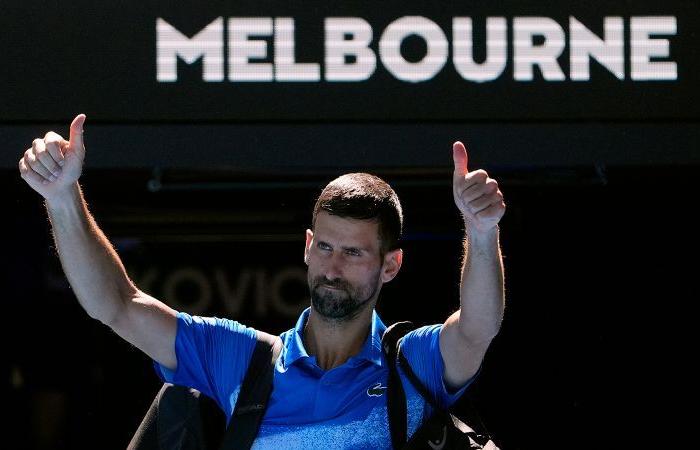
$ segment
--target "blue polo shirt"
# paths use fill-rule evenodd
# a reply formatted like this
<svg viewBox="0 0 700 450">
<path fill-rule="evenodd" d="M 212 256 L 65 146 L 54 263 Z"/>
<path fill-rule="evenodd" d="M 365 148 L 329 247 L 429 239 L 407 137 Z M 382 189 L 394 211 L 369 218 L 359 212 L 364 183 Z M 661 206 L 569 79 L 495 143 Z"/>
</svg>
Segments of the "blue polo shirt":
<svg viewBox="0 0 700 450">
<path fill-rule="evenodd" d="M 329 370 L 323 370 L 317 364 L 316 358 L 307 354 L 302 341 L 302 333 L 310 311 L 308 307 L 299 317 L 295 327 L 281 334 L 283 347 L 275 366 L 272 395 L 252 449 L 302 449 L 315 448 L 338 449 L 391 449 L 391 440 L 388 421 L 386 387 L 389 373 L 386 359 L 381 347 L 381 336 L 386 327 L 374 310 L 371 330 L 359 354 L 350 358 L 342 365 Z M 165 381 L 194 388 L 215 400 L 230 420 L 256 341 L 256 330 L 231 320 L 213 317 L 207 318 L 178 313 L 176 342 L 177 368 L 175 372 L 155 363 L 157 373 Z M 401 340 L 401 348 L 415 373 L 442 405 L 449 406 L 462 395 L 472 380 L 454 392 L 448 392 L 443 381 L 444 366 L 439 349 L 439 334 L 442 324 L 419 327 L 409 333 Z M 399 368 L 400 375 L 406 395 L 408 418 L 408 432 L 409 438 L 432 411 Z"/>
</svg>

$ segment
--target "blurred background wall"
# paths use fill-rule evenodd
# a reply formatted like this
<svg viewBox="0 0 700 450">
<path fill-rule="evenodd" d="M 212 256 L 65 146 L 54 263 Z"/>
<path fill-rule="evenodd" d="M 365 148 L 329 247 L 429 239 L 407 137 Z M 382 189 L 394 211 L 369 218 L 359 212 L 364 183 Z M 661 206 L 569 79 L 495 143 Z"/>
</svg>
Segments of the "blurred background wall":
<svg viewBox="0 0 700 450">
<path fill-rule="evenodd" d="M 483 168 L 499 181 L 508 209 L 500 227 L 506 272 L 507 308 L 502 330 L 488 352 L 480 378 L 456 410 L 473 401 L 501 448 L 609 448 L 681 439 L 685 434 L 673 402 L 685 401 L 694 332 L 691 309 L 696 299 L 694 244 L 698 164 L 698 6 L 696 1 L 487 2 L 286 2 L 158 1 L 108 4 L 81 2 L 2 2 L 0 46 L 5 63 L 0 71 L 0 182 L 3 302 L 1 383 L 7 418 L 4 449 L 124 449 L 160 385 L 149 359 L 81 311 L 61 270 L 41 199 L 20 179 L 16 163 L 34 139 L 53 129 L 66 137 L 71 118 L 85 112 L 86 164 L 80 181 L 94 216 L 114 244 L 138 287 L 178 309 L 195 314 L 224 316 L 275 334 L 289 329 L 308 302 L 302 246 L 316 196 L 328 181 L 348 171 L 372 171 L 387 180 L 401 197 L 405 212 L 404 265 L 398 278 L 383 289 L 377 308 L 385 323 L 409 319 L 419 324 L 440 323 L 458 307 L 458 281 L 463 227 L 451 195 L 451 143 L 459 139 L 468 145 L 471 169 Z"/>
</svg>

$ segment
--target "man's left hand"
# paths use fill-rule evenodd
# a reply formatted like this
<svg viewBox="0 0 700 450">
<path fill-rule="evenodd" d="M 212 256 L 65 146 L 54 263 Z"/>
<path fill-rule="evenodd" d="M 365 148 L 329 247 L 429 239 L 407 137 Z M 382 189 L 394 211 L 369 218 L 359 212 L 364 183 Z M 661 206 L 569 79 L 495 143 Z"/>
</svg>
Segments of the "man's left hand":
<svg viewBox="0 0 700 450">
<path fill-rule="evenodd" d="M 487 172 L 483 170 L 477 170 L 472 172 L 468 171 L 468 156 L 465 146 L 458 141 L 453 144 L 454 173 L 453 180 L 453 191 L 455 203 L 462 214 L 468 227 L 473 231 L 484 233 L 496 227 L 505 212 L 505 205 L 502 194 L 496 181 L 488 176 Z"/>
</svg>

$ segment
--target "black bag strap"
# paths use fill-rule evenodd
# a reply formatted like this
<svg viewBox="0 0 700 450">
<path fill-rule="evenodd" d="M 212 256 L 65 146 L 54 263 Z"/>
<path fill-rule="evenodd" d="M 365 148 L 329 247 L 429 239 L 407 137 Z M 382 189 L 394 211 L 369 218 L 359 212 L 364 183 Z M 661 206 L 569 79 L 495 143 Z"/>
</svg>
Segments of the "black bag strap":
<svg viewBox="0 0 700 450">
<path fill-rule="evenodd" d="M 430 404 L 436 414 L 441 414 L 447 416 L 451 415 L 449 408 L 445 408 L 438 404 L 434 397 L 415 374 L 405 356 L 401 351 L 399 341 L 406 334 L 415 328 L 411 322 L 406 321 L 396 323 L 387 328 L 382 338 L 382 346 L 386 354 L 390 372 L 387 389 L 388 401 L 387 408 L 393 447 L 397 449 L 403 448 L 407 442 L 407 417 L 405 393 L 396 366 L 397 362 L 408 379 L 421 396 Z M 471 426 L 474 431 L 469 433 L 473 439 L 483 445 L 490 439 L 489 433 L 474 408 L 470 405 L 470 416 L 473 420 Z"/>
<path fill-rule="evenodd" d="M 447 411 L 444 407 L 440 406 L 431 394 L 418 378 L 412 370 L 409 363 L 404 355 L 398 347 L 397 351 L 398 355 L 397 354 L 398 363 L 411 383 L 421 395 L 430 405 L 435 411 Z"/>
<path fill-rule="evenodd" d="M 433 408 L 437 412 L 444 414 L 451 414 L 450 410 L 439 405 L 433 396 L 428 391 L 412 370 L 408 361 L 399 348 L 398 351 L 398 360 L 401 367 L 412 384 L 423 397 Z M 488 431 L 476 409 L 470 401 L 465 404 L 467 407 L 463 411 L 470 427 L 474 430 L 475 435 L 481 441 L 490 439 L 490 434 Z"/>
<path fill-rule="evenodd" d="M 255 348 L 250 360 L 249 366 L 243 381 L 235 407 L 221 446 L 221 450 L 244 449 L 250 449 L 259 430 L 273 386 L 274 366 L 283 346 L 280 338 L 257 330 L 257 340 Z"/>
<path fill-rule="evenodd" d="M 398 340 L 414 328 L 411 322 L 405 321 L 395 323 L 387 328 L 382 336 L 382 347 L 385 353 L 389 367 L 389 378 L 387 388 L 387 409 L 392 445 L 393 449 L 401 449 L 406 445 L 407 439 L 407 421 L 408 419 L 405 394 L 396 365 L 398 349 Z"/>
</svg>

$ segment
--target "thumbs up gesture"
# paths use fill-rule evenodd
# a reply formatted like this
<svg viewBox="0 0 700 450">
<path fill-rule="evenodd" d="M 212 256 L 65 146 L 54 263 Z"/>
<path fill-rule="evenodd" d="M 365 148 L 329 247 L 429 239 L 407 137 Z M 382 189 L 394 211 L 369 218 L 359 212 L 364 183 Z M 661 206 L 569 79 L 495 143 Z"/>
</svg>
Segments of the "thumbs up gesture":
<svg viewBox="0 0 700 450">
<path fill-rule="evenodd" d="M 453 144 L 454 173 L 453 180 L 453 191 L 455 203 L 462 214 L 468 227 L 479 232 L 487 232 L 496 226 L 505 213 L 505 205 L 502 194 L 496 181 L 488 176 L 487 172 L 483 170 L 477 170 L 472 172 L 468 171 L 468 156 L 465 146 L 458 141 Z"/>
<path fill-rule="evenodd" d="M 58 134 L 52 131 L 48 132 L 43 139 L 39 138 L 34 140 L 31 148 L 27 149 L 19 162 L 19 169 L 21 176 L 30 187 L 42 195 L 45 199 L 50 200 L 64 194 L 77 181 L 81 174 L 85 153 L 85 149 L 83 141 L 83 125 L 86 118 L 85 114 L 80 114 L 71 122 L 68 142 Z"/>
</svg>

